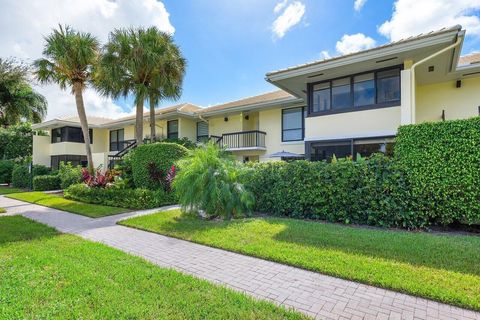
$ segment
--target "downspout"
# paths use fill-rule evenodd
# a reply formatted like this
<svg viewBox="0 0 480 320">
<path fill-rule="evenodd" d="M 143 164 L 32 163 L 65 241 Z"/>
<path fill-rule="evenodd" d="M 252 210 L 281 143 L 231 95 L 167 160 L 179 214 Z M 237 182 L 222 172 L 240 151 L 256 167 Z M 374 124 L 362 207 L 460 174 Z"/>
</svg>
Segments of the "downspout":
<svg viewBox="0 0 480 320">
<path fill-rule="evenodd" d="M 411 82 L 410 80 L 411 88 L 411 110 L 412 108 L 411 117 L 411 123 L 414 124 L 416 119 L 416 105 L 415 82 L 415 68 L 419 65 L 420 65 L 433 58 L 447 51 L 456 47 L 462 42 L 462 38 L 457 35 L 457 39 L 455 43 L 447 47 L 446 47 L 439 51 L 413 64 L 410 69 L 411 77 Z"/>
</svg>

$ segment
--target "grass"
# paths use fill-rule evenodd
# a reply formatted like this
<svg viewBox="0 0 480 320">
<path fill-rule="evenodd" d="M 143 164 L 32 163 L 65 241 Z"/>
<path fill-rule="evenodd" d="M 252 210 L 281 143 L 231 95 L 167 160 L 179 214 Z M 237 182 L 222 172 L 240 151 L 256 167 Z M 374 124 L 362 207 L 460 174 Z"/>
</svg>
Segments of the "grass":
<svg viewBox="0 0 480 320">
<path fill-rule="evenodd" d="M 6 213 L 6 209 L 1 207 L 0 208 L 0 213 Z"/>
<path fill-rule="evenodd" d="M 472 309 L 480 310 L 480 237 L 472 236 L 444 235 L 352 227 L 317 222 L 277 218 L 256 218 L 231 221 L 206 221 L 190 215 L 182 215 L 178 209 L 134 218 L 119 222 L 124 225 L 183 239 L 211 246 L 283 263 L 339 277 L 424 297 Z"/>
<path fill-rule="evenodd" d="M 302 315 L 276 306 L 268 302 L 255 300 L 242 294 L 172 270 L 158 267 L 141 259 L 103 245 L 84 240 L 76 236 L 56 233 L 54 229 L 19 216 L 0 217 L 0 319 L 303 319 Z"/>
<path fill-rule="evenodd" d="M 48 194 L 41 192 L 23 192 L 25 193 L 9 194 L 7 197 L 48 207 L 57 209 L 94 218 L 102 217 L 121 213 L 129 211 L 123 208 L 105 206 L 101 205 L 84 203 L 67 199 L 61 196 L 53 194 Z"/>
<path fill-rule="evenodd" d="M 0 186 L 0 195 L 12 194 L 13 193 L 19 193 L 24 192 L 24 190 L 17 188 L 6 186 Z"/>
</svg>

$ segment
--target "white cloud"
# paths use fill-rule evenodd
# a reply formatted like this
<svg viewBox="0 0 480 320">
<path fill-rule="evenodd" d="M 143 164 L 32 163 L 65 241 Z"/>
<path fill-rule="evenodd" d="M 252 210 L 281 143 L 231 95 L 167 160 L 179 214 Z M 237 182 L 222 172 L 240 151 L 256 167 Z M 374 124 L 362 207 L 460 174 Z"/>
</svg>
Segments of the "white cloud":
<svg viewBox="0 0 480 320">
<path fill-rule="evenodd" d="M 279 16 L 275 20 L 272 25 L 272 30 L 275 37 L 280 38 L 284 37 L 287 31 L 300 22 L 305 13 L 305 5 L 299 1 L 295 1 L 287 6 Z M 286 4 L 278 10 L 277 13 L 281 11 Z M 283 3 L 279 3 L 276 7 L 277 7 Z"/>
<path fill-rule="evenodd" d="M 330 59 L 331 57 L 331 56 L 327 50 L 323 50 L 322 52 L 321 50 L 321 57 L 324 59 Z"/>
<path fill-rule="evenodd" d="M 289 0 L 284 0 L 276 4 L 276 6 L 275 6 L 273 11 L 275 14 L 278 13 L 287 5 L 288 1 Z"/>
<path fill-rule="evenodd" d="M 480 19 L 475 10 L 480 10 L 480 0 L 458 0 L 454 1 L 448 0 L 397 0 L 394 5 L 394 10 L 391 19 L 383 23 L 378 29 L 379 33 L 393 41 L 446 27 L 450 27 L 459 24 L 467 31 L 467 35 L 471 35 L 480 36 Z"/>
<path fill-rule="evenodd" d="M 355 0 L 354 3 L 354 10 L 356 11 L 360 11 L 365 4 L 367 0 Z"/>
<path fill-rule="evenodd" d="M 349 35 L 346 34 L 342 36 L 341 40 L 336 42 L 336 48 L 337 52 L 343 55 L 369 49 L 375 46 L 376 43 L 375 40 L 361 33 Z"/>
<path fill-rule="evenodd" d="M 9 31 L 0 33 L 0 57 L 18 57 L 29 63 L 36 59 L 41 57 L 44 41 L 43 37 L 47 35 L 60 24 L 67 24 L 78 30 L 89 32 L 98 37 L 101 42 L 105 42 L 108 37 L 108 33 L 115 28 L 135 26 L 148 26 L 153 25 L 166 32 L 174 33 L 174 29 L 169 20 L 169 14 L 162 2 L 155 0 L 140 0 L 136 1 L 124 0 L 84 0 L 80 1 L 68 0 L 58 1 L 54 0 L 28 1 L 3 0 L 0 15 L 0 29 Z M 76 109 L 74 99 L 69 90 L 63 92 L 55 85 L 36 87 L 39 92 L 46 96 L 49 104 L 47 118 L 69 115 L 76 115 Z M 84 97 L 87 114 L 93 116 L 117 117 L 127 114 L 112 99 L 100 97 L 93 89 L 87 89 Z"/>
</svg>

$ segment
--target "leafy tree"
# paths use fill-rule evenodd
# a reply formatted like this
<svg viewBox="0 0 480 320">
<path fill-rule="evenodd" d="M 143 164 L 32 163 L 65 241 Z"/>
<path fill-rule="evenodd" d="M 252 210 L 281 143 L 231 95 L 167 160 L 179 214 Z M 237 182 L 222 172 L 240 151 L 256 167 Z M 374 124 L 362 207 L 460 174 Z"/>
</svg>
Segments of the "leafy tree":
<svg viewBox="0 0 480 320">
<path fill-rule="evenodd" d="M 236 161 L 228 154 L 224 150 L 219 148 L 214 143 L 209 143 L 194 150 L 188 158 L 178 161 L 179 170 L 173 182 L 173 187 L 178 197 L 183 210 L 196 212 L 204 211 L 207 216 L 212 217 L 220 216 L 228 219 L 232 217 L 245 215 L 250 213 L 254 204 L 254 198 L 252 193 L 245 189 L 242 183 L 242 179 L 245 169 L 242 164 Z"/>
<path fill-rule="evenodd" d="M 29 77 L 30 71 L 28 67 L 13 60 L 4 60 L 0 58 L 0 125 L 7 127 L 11 125 L 18 124 L 22 120 L 30 121 L 36 123 L 42 121 L 46 114 L 47 108 L 47 101 L 42 95 L 33 90 L 29 82 Z"/>
<path fill-rule="evenodd" d="M 138 144 L 143 144 L 143 112 L 145 99 L 150 99 L 150 104 L 153 109 L 153 124 L 154 122 L 154 107 L 162 98 L 178 98 L 184 73 L 185 61 L 181 56 L 180 51 L 168 35 L 160 31 L 155 27 L 145 28 L 116 29 L 110 35 L 110 39 L 104 48 L 96 76 L 96 84 L 99 91 L 104 95 L 116 98 L 133 94 L 135 98 L 136 110 L 136 124 L 135 137 Z M 155 127 L 152 125 L 152 141 L 155 141 Z"/>
<path fill-rule="evenodd" d="M 97 39 L 89 33 L 85 33 L 77 31 L 68 26 L 63 26 L 59 25 L 58 29 L 54 29 L 52 34 L 45 38 L 46 43 L 43 52 L 44 58 L 35 61 L 34 65 L 36 69 L 35 74 L 38 80 L 42 83 L 55 83 L 59 85 L 61 89 L 71 88 L 74 95 L 78 114 L 84 138 L 89 170 L 93 171 L 93 164 L 88 125 L 83 99 L 83 92 L 88 84 L 92 79 L 92 71 L 98 57 L 99 43 Z"/>
<path fill-rule="evenodd" d="M 21 123 L 16 125 L 12 125 L 7 128 L 0 128 L 0 159 L 10 159 L 25 158 L 32 155 L 32 136 L 33 134 L 30 123 Z"/>
</svg>

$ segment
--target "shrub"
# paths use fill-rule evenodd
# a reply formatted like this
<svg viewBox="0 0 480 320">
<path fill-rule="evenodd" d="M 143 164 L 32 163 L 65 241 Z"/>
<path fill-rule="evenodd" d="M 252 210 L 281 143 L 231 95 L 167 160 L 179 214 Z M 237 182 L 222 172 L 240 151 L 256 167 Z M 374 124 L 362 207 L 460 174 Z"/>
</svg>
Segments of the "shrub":
<svg viewBox="0 0 480 320">
<path fill-rule="evenodd" d="M 35 191 L 39 191 L 56 190 L 60 189 L 60 179 L 58 175 L 40 175 L 33 178 L 33 188 Z"/>
<path fill-rule="evenodd" d="M 175 143 L 183 146 L 186 148 L 191 150 L 195 148 L 196 146 L 195 142 L 192 141 L 186 137 L 181 137 L 183 138 L 167 138 L 163 140 L 162 141 L 162 142 L 167 143 Z"/>
<path fill-rule="evenodd" d="M 82 168 L 79 166 L 74 166 L 70 163 L 66 163 L 61 162 L 60 165 L 58 173 L 61 182 L 60 185 L 61 189 L 65 189 L 69 187 L 71 185 L 79 183 L 82 181 Z"/>
<path fill-rule="evenodd" d="M 416 199 L 415 214 L 435 223 L 444 225 L 458 222 L 471 224 L 480 222 L 480 116 L 471 119 L 450 121 L 403 126 L 399 129 L 394 152 L 396 161 L 403 167 L 407 178 L 412 187 L 412 197 Z"/>
<path fill-rule="evenodd" d="M 11 183 L 13 169 L 15 164 L 13 160 L 0 160 L 0 183 Z"/>
<path fill-rule="evenodd" d="M 202 147 L 195 149 L 189 157 L 178 162 L 179 171 L 173 182 L 173 186 L 184 211 L 204 211 L 207 216 L 214 217 L 220 216 L 227 218 L 239 216 L 250 213 L 253 206 L 254 201 L 252 193 L 246 190 L 241 182 L 241 178 L 244 170 L 243 165 L 235 161 L 212 143 Z"/>
<path fill-rule="evenodd" d="M 13 169 L 12 174 L 12 183 L 14 187 L 21 188 L 30 188 L 30 182 L 31 176 L 29 172 L 29 164 L 16 164 Z M 40 175 L 45 175 L 49 173 L 50 169 L 43 165 L 33 165 L 33 177 Z"/>
<path fill-rule="evenodd" d="M 160 207 L 166 205 L 174 204 L 176 201 L 174 194 L 168 194 L 161 190 L 133 189 L 122 189 L 113 187 L 105 188 L 92 188 L 82 183 L 73 185 L 64 190 L 64 194 L 66 198 L 83 202 L 133 209 L 146 209 Z"/>
<path fill-rule="evenodd" d="M 151 175 L 151 167 L 153 166 L 165 176 L 175 162 L 188 154 L 188 150 L 184 147 L 178 144 L 172 143 L 165 143 L 156 143 L 141 145 L 131 152 L 132 172 L 135 186 L 139 188 L 152 189 L 159 189 L 164 187 L 161 181 L 152 176 Z"/>
<path fill-rule="evenodd" d="M 32 131 L 30 123 L 22 123 L 22 124 L 11 126 L 7 128 L 0 128 L 0 159 L 5 159 L 26 158 L 32 154 Z"/>
<path fill-rule="evenodd" d="M 372 156 L 369 160 L 361 159 L 354 161 L 347 159 L 336 160 L 331 163 L 321 162 L 296 161 L 288 163 L 284 162 L 272 162 L 252 164 L 249 172 L 246 176 L 246 187 L 256 195 L 256 210 L 261 212 L 298 218 L 319 219 L 335 222 L 364 224 L 382 226 L 396 226 L 419 227 L 418 221 L 411 221 L 407 204 L 404 200 L 405 192 L 409 188 L 405 184 L 402 174 L 398 172 L 393 161 L 383 155 L 379 154 Z"/>
</svg>

